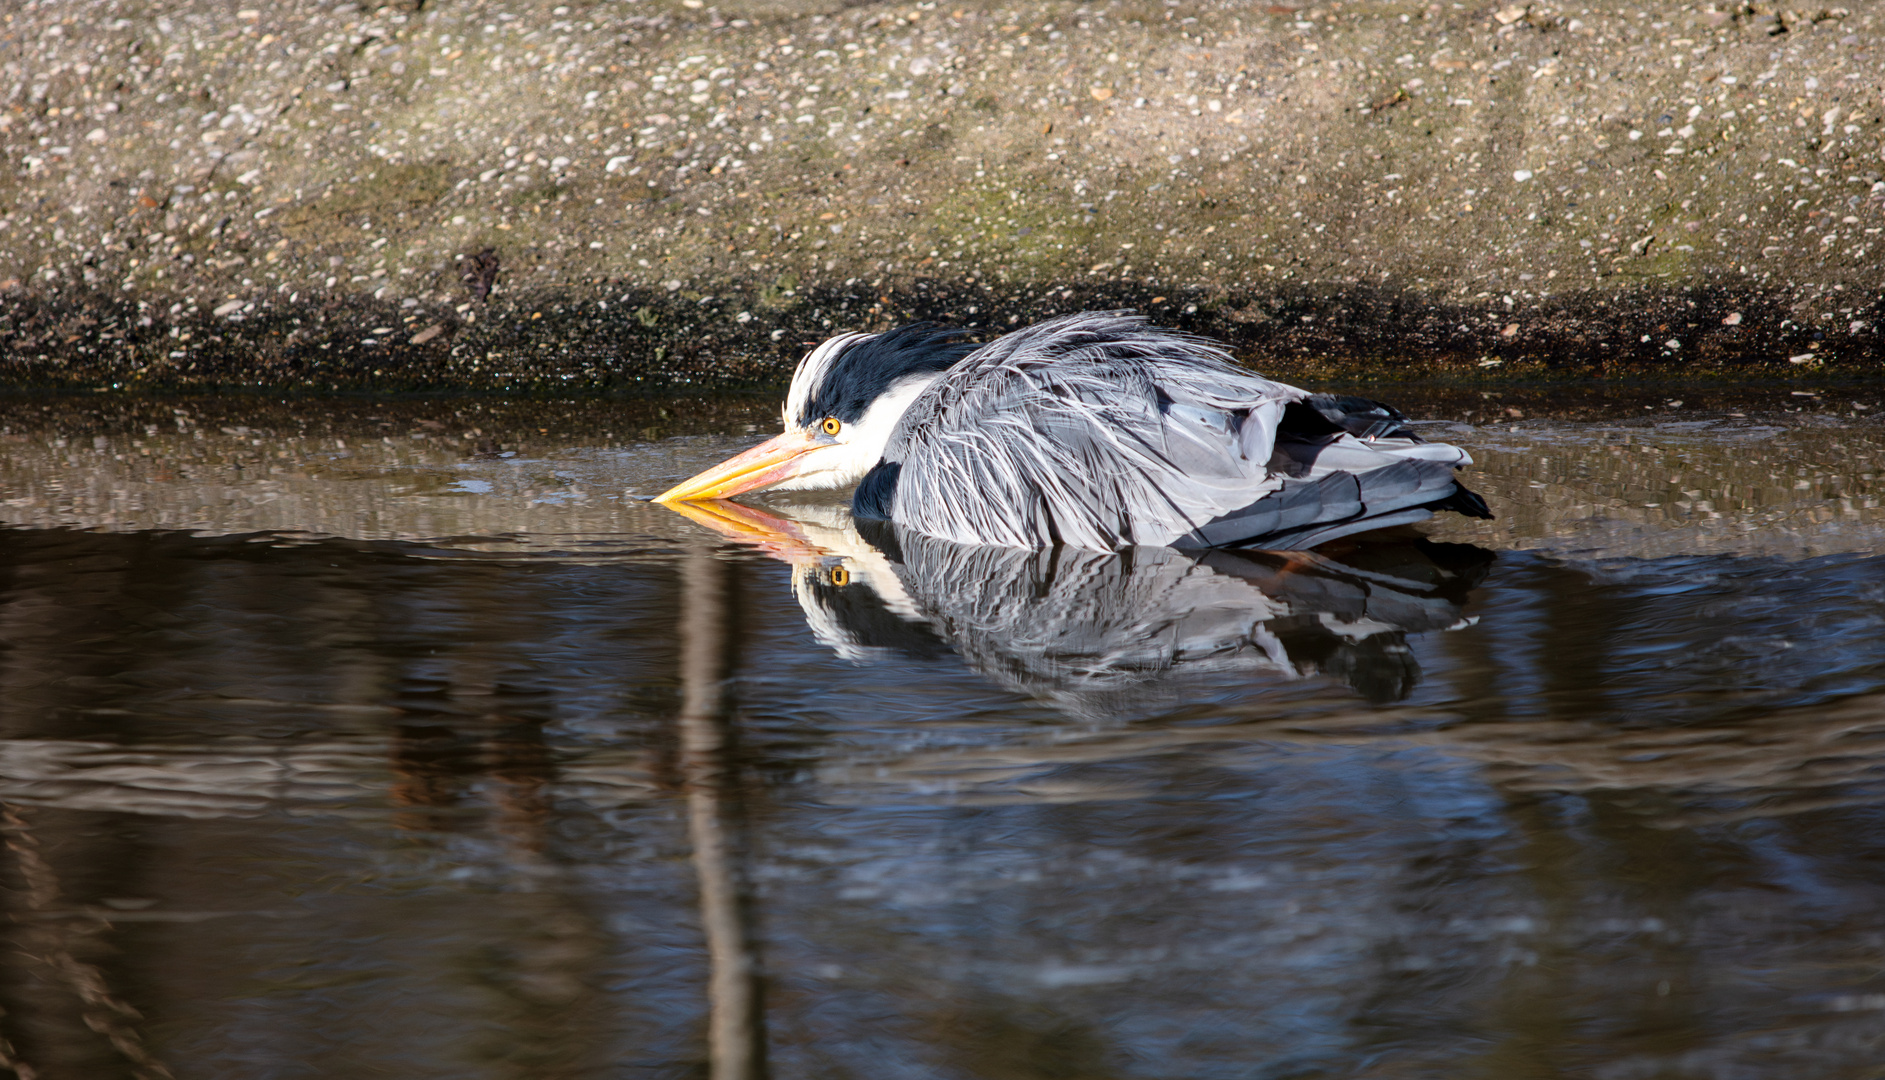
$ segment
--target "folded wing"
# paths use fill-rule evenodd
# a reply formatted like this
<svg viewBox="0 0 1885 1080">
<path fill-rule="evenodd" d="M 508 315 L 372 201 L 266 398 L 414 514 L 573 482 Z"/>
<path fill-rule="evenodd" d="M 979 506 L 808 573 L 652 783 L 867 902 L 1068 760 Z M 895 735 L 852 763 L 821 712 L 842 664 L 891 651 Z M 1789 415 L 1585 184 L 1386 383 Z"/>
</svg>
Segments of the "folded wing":
<svg viewBox="0 0 1885 1080">
<path fill-rule="evenodd" d="M 1350 532 L 1424 518 L 1436 507 L 1484 512 L 1484 506 L 1452 480 L 1453 468 L 1470 460 L 1459 448 L 1419 441 L 1391 408 L 1361 399 L 1316 395 L 1242 371 L 1210 341 L 1148 327 L 1142 318 L 1119 311 L 1065 316 L 1004 337 L 973 353 L 915 401 L 892 436 L 881 463 L 859 487 L 854 505 L 859 516 L 883 517 L 925 534 L 964 543 L 1030 548 L 1062 544 L 1103 551 L 1134 545 L 1307 547 Z"/>
</svg>

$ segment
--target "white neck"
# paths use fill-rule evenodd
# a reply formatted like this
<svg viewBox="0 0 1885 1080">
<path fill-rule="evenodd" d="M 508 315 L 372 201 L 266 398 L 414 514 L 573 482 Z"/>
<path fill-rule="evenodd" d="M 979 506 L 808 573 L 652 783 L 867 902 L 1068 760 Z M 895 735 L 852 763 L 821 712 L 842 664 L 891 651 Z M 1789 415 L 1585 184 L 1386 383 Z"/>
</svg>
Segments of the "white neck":
<svg viewBox="0 0 1885 1080">
<path fill-rule="evenodd" d="M 881 460 L 885 448 L 898 423 L 919 395 L 942 376 L 938 371 L 904 377 L 876 398 L 858 421 L 846 425 L 837 442 L 806 455 L 807 471 L 778 485 L 778 490 L 806 490 L 829 489 L 854 486 Z"/>
<path fill-rule="evenodd" d="M 895 383 L 874 401 L 857 423 L 851 426 L 855 431 L 847 442 L 856 448 L 859 456 L 868 458 L 852 482 L 859 480 L 881 459 L 888 442 L 900 421 L 917 398 L 941 377 L 941 373 L 932 372 L 909 376 Z"/>
</svg>

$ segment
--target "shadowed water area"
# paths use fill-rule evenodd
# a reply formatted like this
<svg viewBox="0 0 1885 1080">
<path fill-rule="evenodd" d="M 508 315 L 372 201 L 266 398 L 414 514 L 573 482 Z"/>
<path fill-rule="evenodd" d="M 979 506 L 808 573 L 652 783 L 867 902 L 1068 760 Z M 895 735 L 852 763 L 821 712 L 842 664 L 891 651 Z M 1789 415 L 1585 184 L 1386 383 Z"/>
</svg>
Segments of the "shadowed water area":
<svg viewBox="0 0 1885 1080">
<path fill-rule="evenodd" d="M 774 430 L 777 404 L 761 399 L 530 402 L 10 397 L 0 404 L 0 933 L 0 1063 L 35 1077 L 275 1077 L 1440 1078 L 1876 1078 L 1885 1038 L 1885 592 L 1885 434 L 1876 390 L 1399 390 L 1385 395 L 1478 460 L 1465 476 L 1497 513 L 1295 555 L 988 551 L 854 527 L 840 497 L 776 497 L 689 516 L 640 500 Z"/>
</svg>

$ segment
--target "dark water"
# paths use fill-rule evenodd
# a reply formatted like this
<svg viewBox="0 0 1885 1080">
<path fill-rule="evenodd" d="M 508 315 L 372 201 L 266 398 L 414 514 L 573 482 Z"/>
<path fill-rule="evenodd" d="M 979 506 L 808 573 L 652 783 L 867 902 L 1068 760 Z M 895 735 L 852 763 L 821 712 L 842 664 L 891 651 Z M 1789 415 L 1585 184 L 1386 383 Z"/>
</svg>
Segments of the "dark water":
<svg viewBox="0 0 1885 1080">
<path fill-rule="evenodd" d="M 1885 1055 L 1885 561 L 1876 557 L 1885 429 L 1849 396 L 1706 401 L 1443 398 L 1413 402 L 1480 459 L 1471 476 L 1501 516 L 1297 557 L 989 553 L 859 533 L 831 499 L 697 521 L 633 499 L 745 443 L 777 416 L 757 402 L 658 406 L 10 401 L 0 427 L 0 894 L 9 918 L 0 966 L 0 1049 L 20 1076 L 183 1077 L 1531 1078 L 1879 1078 Z"/>
</svg>

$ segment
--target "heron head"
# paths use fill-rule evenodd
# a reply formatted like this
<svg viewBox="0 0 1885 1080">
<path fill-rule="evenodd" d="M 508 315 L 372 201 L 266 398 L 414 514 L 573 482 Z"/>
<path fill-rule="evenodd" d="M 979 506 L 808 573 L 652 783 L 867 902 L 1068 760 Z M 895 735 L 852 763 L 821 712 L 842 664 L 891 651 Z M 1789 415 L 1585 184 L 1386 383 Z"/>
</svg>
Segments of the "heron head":
<svg viewBox="0 0 1885 1080">
<path fill-rule="evenodd" d="M 657 497 L 660 502 L 726 498 L 751 491 L 832 489 L 853 486 L 879 461 L 894 428 L 918 395 L 974 348 L 954 329 L 920 322 L 880 334 L 845 333 L 822 343 L 801 361 L 794 374 L 783 411 L 783 433 L 689 479 Z"/>
</svg>

